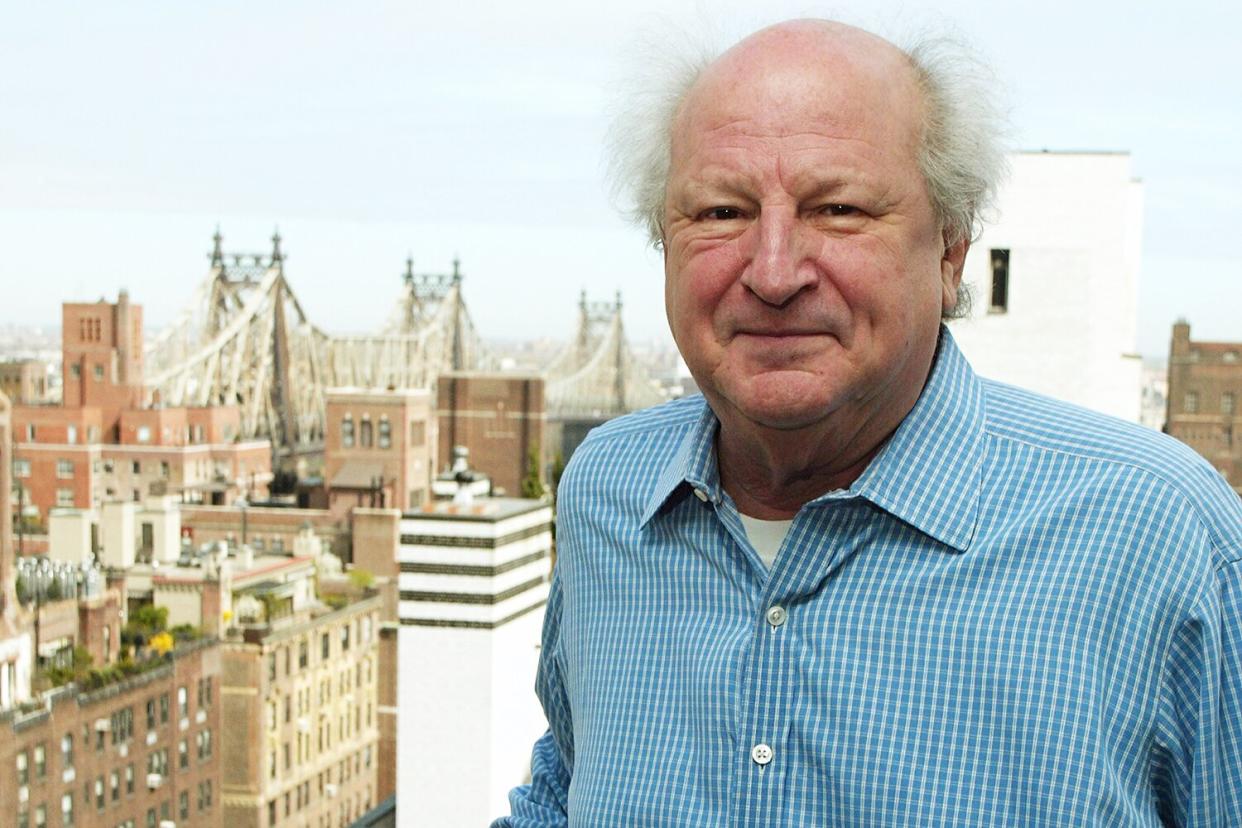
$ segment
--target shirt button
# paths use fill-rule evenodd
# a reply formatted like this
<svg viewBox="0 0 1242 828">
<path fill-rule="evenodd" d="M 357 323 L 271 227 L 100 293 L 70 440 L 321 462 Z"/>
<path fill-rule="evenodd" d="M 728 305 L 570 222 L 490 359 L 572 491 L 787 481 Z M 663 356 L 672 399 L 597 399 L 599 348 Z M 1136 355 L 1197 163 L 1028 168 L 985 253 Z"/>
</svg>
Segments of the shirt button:
<svg viewBox="0 0 1242 828">
<path fill-rule="evenodd" d="M 784 624 L 788 616 L 786 611 L 781 605 L 774 605 L 767 610 L 766 618 L 769 624 L 773 627 L 778 627 Z"/>
<path fill-rule="evenodd" d="M 694 491 L 695 496 L 703 502 L 707 502 L 709 498 L 707 494 L 701 489 L 695 488 Z"/>
<path fill-rule="evenodd" d="M 771 762 L 774 756 L 772 748 L 766 744 L 762 743 L 756 745 L 752 748 L 751 757 L 754 762 L 761 766 L 765 766 Z"/>
</svg>

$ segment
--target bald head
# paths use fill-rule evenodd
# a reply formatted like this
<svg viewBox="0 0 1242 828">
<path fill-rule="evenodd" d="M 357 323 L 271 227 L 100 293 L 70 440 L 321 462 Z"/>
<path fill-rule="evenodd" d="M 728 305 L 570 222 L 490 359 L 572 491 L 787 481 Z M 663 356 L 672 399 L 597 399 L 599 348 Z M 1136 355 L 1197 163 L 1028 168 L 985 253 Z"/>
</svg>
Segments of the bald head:
<svg viewBox="0 0 1242 828">
<path fill-rule="evenodd" d="M 906 54 L 885 40 L 860 29 L 833 21 L 795 20 L 773 25 L 744 39 L 703 69 L 682 99 L 675 116 L 670 137 L 672 162 L 693 143 L 693 137 L 728 127 L 741 118 L 759 121 L 758 127 L 779 135 L 792 123 L 815 121 L 831 129 L 834 124 L 865 122 L 899 151 L 916 158 L 921 140 L 924 107 L 915 70 Z"/>
</svg>

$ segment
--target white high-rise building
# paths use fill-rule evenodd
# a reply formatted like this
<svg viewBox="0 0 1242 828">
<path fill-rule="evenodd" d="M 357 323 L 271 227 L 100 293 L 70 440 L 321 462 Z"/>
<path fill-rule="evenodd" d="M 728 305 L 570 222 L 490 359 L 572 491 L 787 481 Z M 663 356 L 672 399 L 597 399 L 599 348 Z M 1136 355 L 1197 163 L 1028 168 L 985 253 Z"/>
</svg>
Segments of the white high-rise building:
<svg viewBox="0 0 1242 828">
<path fill-rule="evenodd" d="M 1137 292 L 1141 256 L 1142 184 L 1132 176 L 1130 154 L 1122 152 L 1043 152 L 1020 152 L 1011 156 L 1011 176 L 999 195 L 999 212 L 969 252 L 963 277 L 972 289 L 974 304 L 970 317 L 950 324 L 956 340 L 979 374 L 1135 422 L 1141 418 L 1141 361 L 1136 352 Z"/>
<path fill-rule="evenodd" d="M 402 516 L 399 553 L 398 718 L 397 808 L 399 825 L 475 828 L 508 811 L 507 791 L 528 779 L 530 749 L 548 725 L 533 691 L 545 605 L 549 590 L 552 512 L 543 501 L 499 498 L 463 503 L 440 502 Z"/>
</svg>

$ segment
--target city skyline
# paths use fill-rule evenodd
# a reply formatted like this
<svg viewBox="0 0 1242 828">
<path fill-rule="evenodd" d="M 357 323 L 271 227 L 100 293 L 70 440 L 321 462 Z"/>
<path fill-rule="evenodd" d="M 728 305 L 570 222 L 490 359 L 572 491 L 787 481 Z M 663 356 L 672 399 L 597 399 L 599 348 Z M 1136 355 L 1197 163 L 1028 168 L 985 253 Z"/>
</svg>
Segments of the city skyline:
<svg viewBox="0 0 1242 828">
<path fill-rule="evenodd" d="M 128 2 L 66 14 L 14 5 L 0 39 L 0 84 L 9 103 L 0 121 L 0 280 L 11 288 L 0 321 L 56 325 L 60 302 L 114 297 L 122 287 L 145 306 L 153 329 L 170 322 L 205 276 L 211 235 L 219 224 L 228 251 L 265 252 L 278 226 L 289 254 L 286 273 L 313 321 L 331 333 L 380 328 L 399 292 L 406 255 L 420 272 L 447 272 L 460 257 L 467 300 L 480 333 L 491 339 L 567 338 L 580 289 L 598 298 L 624 293 L 626 326 L 633 340 L 665 339 L 660 256 L 610 207 L 600 154 L 615 80 L 626 72 L 639 23 L 655 30 L 663 17 L 691 30 L 697 17 L 724 31 L 746 29 L 750 15 L 739 2 L 668 12 L 644 0 L 616 9 L 583 9 L 547 2 L 480 15 L 461 9 L 411 9 L 395 3 L 308 12 L 289 4 L 168 9 Z M 1112 4 L 997 11 L 963 0 L 940 8 L 992 62 L 1009 91 L 1015 147 L 1130 151 L 1146 193 L 1138 350 L 1148 357 L 1166 355 L 1172 321 L 1185 315 L 1204 339 L 1238 338 L 1229 309 L 1242 301 L 1242 254 L 1225 246 L 1242 201 L 1242 164 L 1227 145 L 1242 116 L 1219 102 L 1239 98 L 1242 58 L 1225 40 L 1231 14 L 1202 4 L 1146 12 Z M 921 4 L 887 3 L 863 16 L 845 6 L 844 17 L 887 31 L 905 31 L 938 20 Z M 808 12 L 805 6 L 778 2 L 764 14 L 767 20 Z"/>
</svg>

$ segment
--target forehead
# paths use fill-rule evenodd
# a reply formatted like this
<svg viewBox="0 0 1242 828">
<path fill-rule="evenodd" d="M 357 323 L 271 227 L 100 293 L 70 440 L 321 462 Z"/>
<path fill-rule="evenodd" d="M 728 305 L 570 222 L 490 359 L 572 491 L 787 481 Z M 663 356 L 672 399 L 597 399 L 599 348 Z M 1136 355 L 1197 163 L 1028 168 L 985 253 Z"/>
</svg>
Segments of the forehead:
<svg viewBox="0 0 1242 828">
<path fill-rule="evenodd" d="M 914 69 L 904 54 L 886 41 L 855 29 L 801 22 L 763 31 L 742 42 L 705 69 L 682 102 L 673 125 L 673 156 L 693 151 L 702 140 L 737 132 L 781 138 L 799 136 L 864 140 L 872 147 L 913 159 L 920 138 L 923 106 Z"/>
</svg>

